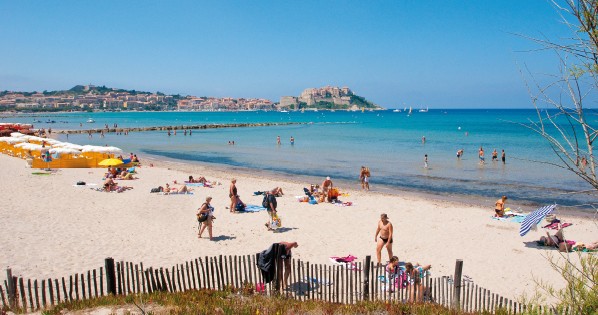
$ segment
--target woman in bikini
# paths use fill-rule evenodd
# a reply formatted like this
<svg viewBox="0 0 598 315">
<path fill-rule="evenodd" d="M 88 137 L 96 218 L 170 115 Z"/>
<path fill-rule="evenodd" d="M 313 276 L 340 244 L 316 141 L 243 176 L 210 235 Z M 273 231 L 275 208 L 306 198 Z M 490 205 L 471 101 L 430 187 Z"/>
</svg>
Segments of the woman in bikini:
<svg viewBox="0 0 598 315">
<path fill-rule="evenodd" d="M 375 235 L 375 242 L 377 242 L 376 252 L 377 254 L 377 263 L 380 267 L 381 259 L 381 252 L 383 247 L 386 247 L 389 255 L 389 261 L 393 256 L 392 246 L 393 240 L 393 226 L 390 222 L 386 213 L 382 213 L 380 218 Z"/>
</svg>

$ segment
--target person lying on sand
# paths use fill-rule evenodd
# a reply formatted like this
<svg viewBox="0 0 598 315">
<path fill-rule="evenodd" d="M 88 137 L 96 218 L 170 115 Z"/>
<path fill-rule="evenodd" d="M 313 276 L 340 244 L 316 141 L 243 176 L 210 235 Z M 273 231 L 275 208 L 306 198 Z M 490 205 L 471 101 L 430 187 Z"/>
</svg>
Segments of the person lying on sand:
<svg viewBox="0 0 598 315">
<path fill-rule="evenodd" d="M 571 251 L 571 245 L 566 242 L 563 235 L 563 229 L 561 228 L 556 234 L 551 236 L 547 231 L 546 234 L 548 236 L 542 236 L 538 242 L 537 241 L 538 245 L 556 247 L 561 252 L 566 252 Z"/>
<path fill-rule="evenodd" d="M 193 176 L 190 175 L 188 181 L 190 183 L 201 183 L 203 184 L 207 182 L 207 179 L 205 177 L 201 176 L 197 179 L 194 179 Z"/>
<path fill-rule="evenodd" d="M 271 192 L 273 194 L 277 197 L 282 197 L 280 196 L 284 195 L 283 191 L 281 187 L 276 187 L 272 189 Z"/>
<path fill-rule="evenodd" d="M 117 178 L 123 180 L 131 180 L 136 179 L 133 175 L 132 173 L 128 173 L 127 171 L 122 171 L 118 176 L 117 174 Z"/>
<path fill-rule="evenodd" d="M 163 191 L 165 194 L 176 193 L 185 193 L 190 192 L 190 191 L 186 185 L 174 185 L 171 187 L 167 182 Z"/>
</svg>

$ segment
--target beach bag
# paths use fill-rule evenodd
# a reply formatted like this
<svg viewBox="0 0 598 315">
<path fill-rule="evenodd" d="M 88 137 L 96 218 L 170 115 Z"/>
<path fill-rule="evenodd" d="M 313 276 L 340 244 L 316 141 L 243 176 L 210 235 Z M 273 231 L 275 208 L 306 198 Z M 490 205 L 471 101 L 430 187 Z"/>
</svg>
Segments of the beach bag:
<svg viewBox="0 0 598 315">
<path fill-rule="evenodd" d="M 156 188 L 152 188 L 150 192 L 151 193 L 156 193 L 164 191 L 162 190 L 164 189 L 160 186 Z"/>
<path fill-rule="evenodd" d="M 79 181 L 75 184 L 78 185 L 85 185 L 87 184 L 83 181 Z"/>
<path fill-rule="evenodd" d="M 208 219 L 209 215 L 208 213 L 204 213 L 202 214 L 198 214 L 198 220 L 200 223 L 204 222 Z"/>
<path fill-rule="evenodd" d="M 236 205 L 235 210 L 238 211 L 245 211 L 245 206 L 242 202 L 238 202 Z"/>
<path fill-rule="evenodd" d="M 279 215 L 274 214 L 272 218 L 271 226 L 269 226 L 273 229 L 276 229 L 281 227 L 281 221 L 280 217 L 277 216 Z"/>
</svg>

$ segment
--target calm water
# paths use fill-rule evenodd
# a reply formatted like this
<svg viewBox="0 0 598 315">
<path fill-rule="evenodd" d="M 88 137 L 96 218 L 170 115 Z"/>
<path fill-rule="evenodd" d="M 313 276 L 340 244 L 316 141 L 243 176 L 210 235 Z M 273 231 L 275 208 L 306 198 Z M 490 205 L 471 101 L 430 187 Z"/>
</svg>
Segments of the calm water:
<svg viewBox="0 0 598 315">
<path fill-rule="evenodd" d="M 414 112 L 410 115 L 390 111 L 368 112 L 321 111 L 317 112 L 175 112 L 153 113 L 148 112 L 72 114 L 45 115 L 35 118 L 42 121 L 55 120 L 53 124 L 35 123 L 36 128 L 70 129 L 96 128 L 117 123 L 119 127 L 164 126 L 171 125 L 256 122 L 306 122 L 310 124 L 292 126 L 193 130 L 193 136 L 185 136 L 179 131 L 177 135 L 168 137 L 164 132 L 131 133 L 127 136 L 107 135 L 104 139 L 95 134 L 91 140 L 85 135 L 70 135 L 68 141 L 80 144 L 115 145 L 128 152 L 200 162 L 221 164 L 267 170 L 290 175 L 308 175 L 321 178 L 329 174 L 333 179 L 356 180 L 361 165 L 368 165 L 372 172 L 372 186 L 430 191 L 442 194 L 461 194 L 494 197 L 506 194 L 511 198 L 539 203 L 556 202 L 563 205 L 582 205 L 598 200 L 595 194 L 570 194 L 575 191 L 592 189 L 589 185 L 563 169 L 530 160 L 557 162 L 555 155 L 544 139 L 518 124 L 537 118 L 534 110 L 431 110 L 427 113 Z M 491 151 L 505 149 L 508 163 L 491 162 Z M 478 164 L 477 151 L 481 145 L 485 149 L 486 165 Z M 34 117 L 4 118 L 3 121 L 33 123 Z M 424 153 L 429 155 L 429 169 L 423 167 Z M 456 157 L 456 151 L 461 148 L 466 152 L 459 161 Z M 276 136 L 281 136 L 282 145 L 276 145 Z M 91 117 L 97 122 L 92 124 L 84 122 Z M 296 144 L 290 145 L 289 140 L 293 135 Z M 227 145 L 229 140 L 235 140 L 235 146 Z M 596 116 L 592 116 L 591 124 L 596 125 Z M 427 142 L 421 143 L 424 135 Z"/>
</svg>

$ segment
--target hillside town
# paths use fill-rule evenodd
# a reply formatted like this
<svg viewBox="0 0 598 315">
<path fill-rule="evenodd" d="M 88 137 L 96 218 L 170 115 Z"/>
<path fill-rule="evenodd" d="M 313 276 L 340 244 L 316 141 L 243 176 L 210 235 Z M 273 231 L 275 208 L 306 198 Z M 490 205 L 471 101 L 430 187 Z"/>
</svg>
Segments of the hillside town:
<svg viewBox="0 0 598 315">
<path fill-rule="evenodd" d="M 337 109 L 378 108 L 378 106 L 353 93 L 348 87 L 336 87 L 328 86 L 320 88 L 310 88 L 303 91 L 298 97 L 290 96 L 283 96 L 278 103 L 262 98 L 202 97 L 193 96 L 169 95 L 158 92 L 154 93 L 110 88 L 104 86 L 84 85 L 78 85 L 69 90 L 59 91 L 28 92 L 0 91 L 0 111 L 34 112 L 41 111 L 169 111 L 173 110 L 188 111 L 232 111 L 255 110 L 292 110 L 321 108 L 326 109 Z"/>
</svg>

